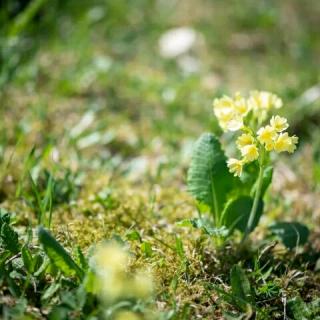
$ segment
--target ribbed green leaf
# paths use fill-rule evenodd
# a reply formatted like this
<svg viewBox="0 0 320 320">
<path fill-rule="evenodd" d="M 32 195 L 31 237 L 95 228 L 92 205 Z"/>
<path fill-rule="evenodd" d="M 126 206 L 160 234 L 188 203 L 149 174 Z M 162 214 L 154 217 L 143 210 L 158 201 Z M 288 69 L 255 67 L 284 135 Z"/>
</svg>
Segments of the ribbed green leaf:
<svg viewBox="0 0 320 320">
<path fill-rule="evenodd" d="M 4 222 L 1 227 L 0 234 L 1 241 L 4 248 L 10 251 L 11 253 L 16 254 L 20 249 L 20 245 L 18 237 L 18 235 L 8 223 Z"/>
<path fill-rule="evenodd" d="M 40 227 L 38 232 L 39 240 L 42 245 L 51 262 L 67 276 L 77 275 L 82 280 L 84 273 L 82 269 L 77 265 L 71 257 L 55 238 L 47 231 L 43 228 Z"/>
<path fill-rule="evenodd" d="M 188 173 L 188 190 L 199 202 L 204 203 L 210 207 L 216 218 L 218 218 L 222 211 L 228 195 L 233 188 L 235 179 L 229 171 L 226 164 L 226 158 L 218 140 L 215 136 L 209 133 L 205 133 L 197 141 L 194 149 L 191 164 Z"/>
</svg>

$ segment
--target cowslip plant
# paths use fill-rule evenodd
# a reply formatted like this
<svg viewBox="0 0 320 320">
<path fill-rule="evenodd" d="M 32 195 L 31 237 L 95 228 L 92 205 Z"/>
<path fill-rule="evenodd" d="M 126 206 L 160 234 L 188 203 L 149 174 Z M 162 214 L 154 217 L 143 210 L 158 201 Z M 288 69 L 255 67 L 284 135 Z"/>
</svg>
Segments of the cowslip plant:
<svg viewBox="0 0 320 320">
<path fill-rule="evenodd" d="M 188 173 L 188 188 L 191 194 L 202 204 L 208 206 L 212 214 L 215 228 L 227 228 L 230 235 L 236 228 L 243 233 L 243 240 L 256 227 L 263 211 L 263 198 L 266 190 L 272 179 L 272 165 L 270 156 L 271 152 L 286 152 L 291 153 L 295 151 L 298 139 L 295 135 L 290 136 L 287 131 L 289 125 L 286 118 L 273 114 L 284 105 L 281 99 L 274 94 L 263 91 L 253 91 L 247 98 L 238 93 L 233 97 L 224 96 L 213 101 L 213 110 L 220 126 L 224 132 L 232 131 L 236 134 L 235 143 L 240 157 L 232 157 L 227 159 L 217 137 L 209 133 L 203 134 L 196 143 L 190 167 Z"/>
</svg>

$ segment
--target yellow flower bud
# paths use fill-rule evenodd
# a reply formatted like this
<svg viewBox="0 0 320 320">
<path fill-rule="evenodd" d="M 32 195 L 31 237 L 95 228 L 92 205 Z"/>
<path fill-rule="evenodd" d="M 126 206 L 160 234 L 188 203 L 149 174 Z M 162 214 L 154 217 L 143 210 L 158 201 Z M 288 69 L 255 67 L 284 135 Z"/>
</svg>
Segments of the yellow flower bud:
<svg viewBox="0 0 320 320">
<path fill-rule="evenodd" d="M 280 132 L 281 132 L 287 129 L 289 126 L 286 118 L 276 115 L 271 118 L 270 123 L 271 127 L 274 128 L 275 131 Z"/>
<path fill-rule="evenodd" d="M 234 176 L 236 176 L 240 177 L 242 173 L 243 167 L 243 161 L 237 159 L 231 158 L 227 161 L 227 165 L 228 167 L 230 172 L 234 174 Z"/>
<path fill-rule="evenodd" d="M 245 146 L 240 150 L 245 162 L 251 162 L 255 160 L 259 157 L 259 152 L 257 146 L 254 144 L 249 145 Z"/>
</svg>

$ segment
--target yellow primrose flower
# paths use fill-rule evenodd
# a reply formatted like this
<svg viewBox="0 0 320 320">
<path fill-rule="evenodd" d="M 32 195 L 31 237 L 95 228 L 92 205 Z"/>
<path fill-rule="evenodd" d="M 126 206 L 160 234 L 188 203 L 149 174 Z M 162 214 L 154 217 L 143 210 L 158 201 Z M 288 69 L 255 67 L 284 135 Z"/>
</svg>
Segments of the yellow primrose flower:
<svg viewBox="0 0 320 320">
<path fill-rule="evenodd" d="M 251 93 L 250 91 L 250 96 L 248 100 L 248 103 L 253 110 L 258 111 L 260 110 L 258 109 L 269 109 L 268 98 L 268 94 L 267 92 L 253 91 Z"/>
<path fill-rule="evenodd" d="M 274 140 L 277 136 L 276 130 L 271 126 L 267 125 L 267 126 L 260 128 L 257 133 L 259 142 L 263 144 L 268 144 L 268 145 L 272 144 Z"/>
<path fill-rule="evenodd" d="M 221 97 L 223 98 L 218 99 L 214 99 L 213 104 L 215 116 L 219 117 L 220 113 L 227 109 L 232 110 L 234 109 L 234 104 L 233 100 L 230 97 L 226 96 Z"/>
<path fill-rule="evenodd" d="M 234 176 L 236 176 L 240 177 L 242 173 L 243 167 L 243 162 L 244 161 L 233 158 L 231 158 L 227 161 L 227 165 L 228 167 L 230 172 L 234 174 Z"/>
<path fill-rule="evenodd" d="M 238 92 L 235 94 L 234 101 L 234 108 L 236 112 L 243 116 L 247 115 L 250 109 L 248 104 L 245 98 Z"/>
<path fill-rule="evenodd" d="M 95 264 L 99 269 L 103 270 L 108 269 L 121 270 L 125 270 L 129 262 L 129 256 L 125 250 L 121 246 L 116 243 L 112 243 L 105 244 L 103 245 L 99 245 L 96 249 L 94 256 L 94 260 Z"/>
<path fill-rule="evenodd" d="M 296 150 L 296 146 L 298 142 L 298 137 L 294 135 L 290 137 L 291 139 L 291 144 L 288 149 L 289 154 L 290 153 L 292 153 Z"/>
<path fill-rule="evenodd" d="M 265 146 L 266 151 L 270 151 L 269 152 L 273 150 L 274 148 L 274 144 L 275 142 L 274 141 L 270 141 L 270 142 L 265 143 L 264 148 Z"/>
<path fill-rule="evenodd" d="M 295 151 L 297 142 L 298 142 L 298 138 L 295 136 L 290 137 L 286 131 L 285 133 L 281 133 L 276 140 L 274 144 L 274 150 L 277 152 L 287 152 L 292 153 Z"/>
<path fill-rule="evenodd" d="M 116 316 L 115 320 L 137 320 L 141 319 L 138 315 L 130 311 L 120 311 L 120 312 L 116 314 Z"/>
<path fill-rule="evenodd" d="M 115 300 L 122 296 L 127 290 L 126 277 L 126 269 L 129 263 L 129 255 L 119 244 L 112 242 L 106 244 L 102 244 L 97 247 L 91 261 L 91 263 L 95 270 L 97 278 L 96 281 L 96 289 L 98 293 L 100 293 L 103 298 L 107 300 Z"/>
<path fill-rule="evenodd" d="M 245 146 L 240 150 L 245 162 L 251 162 L 255 160 L 259 157 L 259 152 L 257 146 L 254 144 L 249 145 Z"/>
<path fill-rule="evenodd" d="M 235 113 L 233 109 L 226 109 L 222 110 L 219 110 L 216 114 L 216 116 L 219 122 L 220 127 L 225 131 L 236 131 L 243 127 L 243 120 L 241 116 L 236 113 Z"/>
<path fill-rule="evenodd" d="M 132 281 L 131 288 L 130 288 L 134 296 L 142 298 L 146 298 L 150 296 L 152 294 L 153 288 L 153 282 L 151 276 L 145 272 L 141 271 L 140 271 L 135 274 L 135 275 Z"/>
<path fill-rule="evenodd" d="M 271 110 L 269 109 L 275 108 L 277 109 L 282 107 L 282 100 L 277 96 L 276 95 L 266 91 L 253 91 L 250 93 L 250 97 L 248 101 L 250 107 L 255 110 L 257 111 L 262 109 L 267 110 Z"/>
<path fill-rule="evenodd" d="M 271 117 L 270 123 L 271 127 L 275 129 L 276 130 L 274 131 L 281 132 L 287 129 L 289 126 L 286 118 L 282 117 L 281 117 L 278 115 L 274 116 Z"/>
<path fill-rule="evenodd" d="M 95 285 L 95 289 L 105 301 L 114 301 L 122 297 L 127 297 L 144 298 L 150 296 L 153 290 L 152 276 L 144 271 L 137 271 L 133 274 L 129 274 L 127 269 L 130 261 L 130 257 L 128 252 L 118 244 L 114 242 L 109 242 L 111 243 L 102 244 L 97 247 L 94 254 L 90 260 L 90 264 L 94 269 L 96 277 Z"/>
<path fill-rule="evenodd" d="M 243 126 L 243 117 L 235 108 L 234 100 L 229 97 L 225 96 L 220 99 L 215 99 L 213 103 L 214 109 L 214 113 L 218 120 L 220 127 L 225 131 L 236 131 L 242 128 Z"/>
<path fill-rule="evenodd" d="M 247 145 L 253 144 L 255 141 L 254 137 L 250 134 L 248 134 L 244 133 L 237 138 L 237 142 L 236 143 L 239 149 Z"/>
<path fill-rule="evenodd" d="M 235 118 L 230 121 L 226 124 L 227 129 L 231 131 L 236 131 L 240 130 L 243 126 L 243 120 L 240 116 L 236 116 Z"/>
<path fill-rule="evenodd" d="M 271 94 L 270 101 L 271 99 L 271 104 L 272 104 L 274 108 L 279 109 L 283 106 L 283 103 L 281 98 L 274 94 Z"/>
</svg>

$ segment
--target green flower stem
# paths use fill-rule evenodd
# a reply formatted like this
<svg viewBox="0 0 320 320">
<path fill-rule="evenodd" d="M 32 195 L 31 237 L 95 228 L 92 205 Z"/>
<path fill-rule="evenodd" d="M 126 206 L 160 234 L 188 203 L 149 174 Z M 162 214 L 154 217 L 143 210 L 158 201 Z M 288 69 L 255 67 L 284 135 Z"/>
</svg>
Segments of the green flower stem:
<svg viewBox="0 0 320 320">
<path fill-rule="evenodd" d="M 253 205 L 250 213 L 249 218 L 244 236 L 242 242 L 244 242 L 252 230 L 253 224 L 255 220 L 261 194 L 263 184 L 264 166 L 264 151 L 261 152 L 261 157 L 259 163 L 259 173 L 257 181 L 257 187 L 255 193 Z"/>
</svg>

